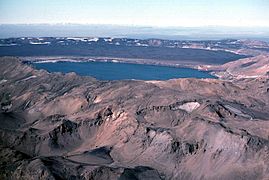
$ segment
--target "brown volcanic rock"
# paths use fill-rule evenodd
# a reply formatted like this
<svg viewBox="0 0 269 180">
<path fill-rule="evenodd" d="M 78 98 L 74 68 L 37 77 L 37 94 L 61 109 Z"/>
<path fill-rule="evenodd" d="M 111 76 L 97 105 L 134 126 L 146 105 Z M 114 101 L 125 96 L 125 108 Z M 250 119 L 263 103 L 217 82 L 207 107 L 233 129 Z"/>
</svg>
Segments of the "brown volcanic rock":
<svg viewBox="0 0 269 180">
<path fill-rule="evenodd" d="M 166 81 L 98 81 L 89 77 L 81 77 L 71 73 L 65 75 L 58 73 L 51 74 L 44 71 L 38 71 L 24 64 L 13 58 L 0 58 L 0 93 L 10 93 L 12 106 L 9 112 L 0 112 L 0 141 L 1 147 L 0 156 L 5 158 L 1 158 L 1 177 L 19 179 L 109 179 L 269 179 L 269 137 L 269 80 L 265 77 L 253 79 L 240 79 L 233 82 L 211 79 L 178 79 Z"/>
<path fill-rule="evenodd" d="M 216 66 L 202 66 L 202 69 L 210 70 L 214 72 L 212 73 L 222 79 L 231 79 L 229 80 L 238 79 L 250 78 L 265 77 L 269 78 L 269 54 L 267 53 L 262 53 L 260 55 L 248 58 L 244 58 L 239 60 L 227 63 L 222 65 Z"/>
</svg>

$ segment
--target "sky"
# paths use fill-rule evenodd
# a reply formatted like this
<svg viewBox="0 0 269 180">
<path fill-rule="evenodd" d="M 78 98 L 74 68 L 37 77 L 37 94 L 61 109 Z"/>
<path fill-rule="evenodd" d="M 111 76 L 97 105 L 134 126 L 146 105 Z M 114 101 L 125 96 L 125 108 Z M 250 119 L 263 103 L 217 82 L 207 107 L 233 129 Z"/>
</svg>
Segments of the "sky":
<svg viewBox="0 0 269 180">
<path fill-rule="evenodd" d="M 0 0 L 0 24 L 36 24 L 45 23 L 53 24 L 57 23 L 94 24 L 130 25 L 135 26 L 177 27 L 188 27 L 211 26 L 255 27 L 259 26 L 264 27 L 269 27 L 269 0 L 182 0 Z"/>
</svg>

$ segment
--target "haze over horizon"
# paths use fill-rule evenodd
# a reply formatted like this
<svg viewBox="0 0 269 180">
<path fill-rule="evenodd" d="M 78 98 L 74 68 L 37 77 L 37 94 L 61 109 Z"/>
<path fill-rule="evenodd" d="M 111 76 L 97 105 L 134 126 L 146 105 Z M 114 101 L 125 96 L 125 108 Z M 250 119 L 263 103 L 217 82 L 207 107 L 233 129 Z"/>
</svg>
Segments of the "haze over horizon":
<svg viewBox="0 0 269 180">
<path fill-rule="evenodd" d="M 34 37 L 79 36 L 119 37 L 142 38 L 184 39 L 213 39 L 236 38 L 248 38 L 268 41 L 269 33 L 269 14 L 266 12 L 269 7 L 269 1 L 263 0 L 234 0 L 220 1 L 206 0 L 202 1 L 174 0 L 146 0 L 142 1 L 120 0 L 93 0 L 89 1 L 83 0 L 71 0 L 67 1 L 61 0 L 54 1 L 48 0 L 0 0 L 0 9 L 1 13 L 0 20 L 0 38 L 19 37 Z"/>
<path fill-rule="evenodd" d="M 212 26 L 252 27 L 269 27 L 268 18 L 269 20 L 269 14 L 266 12 L 269 7 L 269 1 L 263 0 L 239 0 L 215 1 L 211 0 L 201 1 L 196 0 L 192 1 L 184 0 L 177 1 L 173 0 L 146 0 L 142 1 L 120 0 L 94 0 L 90 1 L 82 0 L 72 0 L 66 1 L 62 0 L 54 1 L 39 0 L 41 1 L 29 0 L 0 0 L 0 12 L 1 10 L 0 24 L 58 24 L 56 23 L 65 24 L 71 23 L 80 24 L 102 24 L 136 26 L 173 27 L 189 27 Z"/>
<path fill-rule="evenodd" d="M 140 26 L 131 26 L 109 25 L 95 25 L 87 24 L 89 25 L 73 24 L 21 24 L 17 25 L 11 24 L 0 25 L 0 38 L 32 37 L 104 37 L 127 38 L 136 38 L 141 39 L 156 38 L 160 39 L 183 40 L 206 40 L 234 38 L 235 39 L 252 39 L 261 40 L 269 42 L 269 28 L 255 27 L 248 28 L 242 27 L 233 27 L 215 26 L 193 27 L 162 27 Z"/>
</svg>

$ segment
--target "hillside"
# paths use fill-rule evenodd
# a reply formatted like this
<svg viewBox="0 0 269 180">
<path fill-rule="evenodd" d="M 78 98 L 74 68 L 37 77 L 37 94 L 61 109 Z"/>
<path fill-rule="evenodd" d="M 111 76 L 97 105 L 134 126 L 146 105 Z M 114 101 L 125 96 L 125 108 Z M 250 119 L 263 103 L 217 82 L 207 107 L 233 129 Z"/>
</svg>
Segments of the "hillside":
<svg viewBox="0 0 269 180">
<path fill-rule="evenodd" d="M 148 179 L 269 179 L 269 173 L 269 81 L 268 76 L 245 79 L 236 79 L 232 82 L 214 79 L 176 79 L 165 81 L 99 81 L 90 77 L 81 77 L 73 73 L 66 74 L 56 73 L 51 73 L 41 70 L 36 70 L 15 58 L 3 57 L 0 61 L 0 92 L 1 98 L 0 129 L 0 179 Z"/>
</svg>

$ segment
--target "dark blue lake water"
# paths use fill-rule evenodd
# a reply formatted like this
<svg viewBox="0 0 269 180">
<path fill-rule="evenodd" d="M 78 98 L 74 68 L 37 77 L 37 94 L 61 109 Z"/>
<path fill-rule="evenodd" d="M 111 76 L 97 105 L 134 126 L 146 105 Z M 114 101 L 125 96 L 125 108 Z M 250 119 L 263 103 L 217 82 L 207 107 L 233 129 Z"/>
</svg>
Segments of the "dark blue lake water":
<svg viewBox="0 0 269 180">
<path fill-rule="evenodd" d="M 34 66 L 38 69 L 44 69 L 50 72 L 61 72 L 65 73 L 70 72 L 74 72 L 80 75 L 85 76 L 91 76 L 96 78 L 100 80 L 121 80 L 126 79 L 149 80 L 164 80 L 176 78 L 191 78 L 189 77 L 198 78 L 215 78 L 207 72 L 199 71 L 194 69 L 186 68 L 181 68 L 161 66 L 150 65 L 138 64 L 118 63 L 106 62 L 59 62 L 55 63 L 49 62 L 44 63 L 34 63 Z"/>
</svg>

